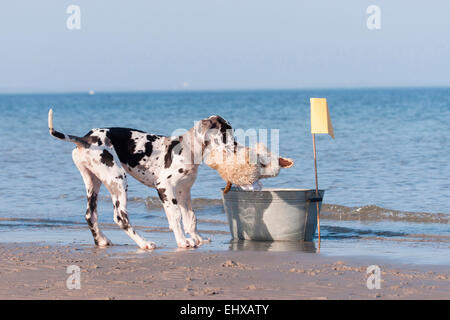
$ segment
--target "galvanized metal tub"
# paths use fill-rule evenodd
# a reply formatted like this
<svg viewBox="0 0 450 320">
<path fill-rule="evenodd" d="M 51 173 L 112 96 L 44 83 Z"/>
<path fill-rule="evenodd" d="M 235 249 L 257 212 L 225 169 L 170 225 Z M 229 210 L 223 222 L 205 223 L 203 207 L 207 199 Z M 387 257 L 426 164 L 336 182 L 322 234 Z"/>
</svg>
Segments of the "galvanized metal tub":
<svg viewBox="0 0 450 320">
<path fill-rule="evenodd" d="M 285 240 L 296 240 L 311 241 L 315 233 L 317 225 L 317 219 L 316 202 L 319 202 L 319 211 L 321 206 L 324 190 L 319 190 L 319 198 L 315 197 L 315 190 L 307 189 L 264 189 L 261 191 L 244 191 L 237 188 L 233 188 L 226 194 L 222 194 L 224 207 L 228 220 L 231 234 L 233 239 L 244 240 L 260 240 L 264 241 Z"/>
</svg>

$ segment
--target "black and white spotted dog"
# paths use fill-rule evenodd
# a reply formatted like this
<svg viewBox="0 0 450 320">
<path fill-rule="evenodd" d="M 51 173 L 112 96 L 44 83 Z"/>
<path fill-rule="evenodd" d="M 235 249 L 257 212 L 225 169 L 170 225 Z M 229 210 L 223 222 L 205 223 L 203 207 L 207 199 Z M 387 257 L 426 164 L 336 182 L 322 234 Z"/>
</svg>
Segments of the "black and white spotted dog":
<svg viewBox="0 0 450 320">
<path fill-rule="evenodd" d="M 168 137 L 146 133 L 142 131 L 125 128 L 100 128 L 91 130 L 83 138 L 61 133 L 53 129 L 53 112 L 50 108 L 48 118 L 49 131 L 51 135 L 59 139 L 75 143 L 77 147 L 73 150 L 72 157 L 81 174 L 85 184 L 87 195 L 87 204 L 86 219 L 94 238 L 95 244 L 99 246 L 112 245 L 110 241 L 99 229 L 97 213 L 97 198 L 100 187 L 103 183 L 111 194 L 114 210 L 114 220 L 137 244 L 141 249 L 152 249 L 156 247 L 155 243 L 147 241 L 135 232 L 129 221 L 127 210 L 127 173 L 142 183 L 156 189 L 161 200 L 168 220 L 170 229 L 173 230 L 178 247 L 194 247 L 202 243 L 202 237 L 197 233 L 196 219 L 191 203 L 191 196 L 190 191 L 197 175 L 198 167 L 205 155 L 208 148 L 223 148 L 227 150 L 234 147 L 234 140 L 230 124 L 221 117 L 216 115 L 197 122 L 194 127 L 187 131 L 184 135 Z M 187 239 L 185 233 L 191 235 Z"/>
</svg>

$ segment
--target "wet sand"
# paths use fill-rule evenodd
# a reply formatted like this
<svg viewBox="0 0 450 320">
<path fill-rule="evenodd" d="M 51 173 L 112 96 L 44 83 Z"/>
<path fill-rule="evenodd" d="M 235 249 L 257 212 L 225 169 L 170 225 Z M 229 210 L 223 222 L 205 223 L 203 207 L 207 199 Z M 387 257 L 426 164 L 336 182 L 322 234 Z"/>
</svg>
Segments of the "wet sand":
<svg viewBox="0 0 450 320">
<path fill-rule="evenodd" d="M 145 252 L 130 246 L 117 246 L 101 250 L 90 245 L 41 246 L 30 244 L 1 244 L 0 249 L 0 299 L 450 299 L 450 271 L 448 266 L 434 266 L 404 265 L 367 257 L 349 258 L 342 257 L 336 258 L 313 253 L 299 252 L 227 251 L 190 250 Z M 369 290 L 366 285 L 367 277 L 366 268 L 375 263 L 381 268 L 381 289 Z M 70 265 L 79 265 L 81 289 L 68 290 L 66 280 L 70 275 L 65 272 Z"/>
</svg>

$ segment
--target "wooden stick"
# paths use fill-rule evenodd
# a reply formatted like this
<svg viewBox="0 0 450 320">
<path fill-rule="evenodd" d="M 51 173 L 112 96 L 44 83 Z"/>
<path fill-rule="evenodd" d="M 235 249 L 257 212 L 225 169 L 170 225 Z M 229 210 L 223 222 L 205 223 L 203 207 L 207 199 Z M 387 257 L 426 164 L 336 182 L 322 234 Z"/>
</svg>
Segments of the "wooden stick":
<svg viewBox="0 0 450 320">
<path fill-rule="evenodd" d="M 319 197 L 318 186 L 318 181 L 317 166 L 316 147 L 315 134 L 313 134 L 313 143 L 314 157 L 315 175 L 316 193 L 316 197 Z M 319 207 L 319 203 L 317 200 L 316 203 L 317 217 L 318 237 L 318 248 L 320 252 L 320 243 L 321 239 L 320 226 L 320 218 Z"/>
</svg>

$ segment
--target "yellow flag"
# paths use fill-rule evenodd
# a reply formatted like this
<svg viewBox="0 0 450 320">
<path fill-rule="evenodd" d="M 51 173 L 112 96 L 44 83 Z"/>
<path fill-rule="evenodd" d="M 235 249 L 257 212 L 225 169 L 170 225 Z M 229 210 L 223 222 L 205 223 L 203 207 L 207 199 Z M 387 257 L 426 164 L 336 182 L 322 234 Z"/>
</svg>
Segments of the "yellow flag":
<svg viewBox="0 0 450 320">
<path fill-rule="evenodd" d="M 330 135 L 334 140 L 334 133 L 333 128 L 330 117 L 326 98 L 310 98 L 311 108 L 311 133 L 326 133 Z"/>
</svg>

